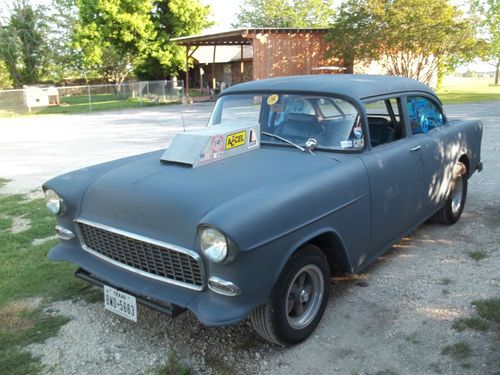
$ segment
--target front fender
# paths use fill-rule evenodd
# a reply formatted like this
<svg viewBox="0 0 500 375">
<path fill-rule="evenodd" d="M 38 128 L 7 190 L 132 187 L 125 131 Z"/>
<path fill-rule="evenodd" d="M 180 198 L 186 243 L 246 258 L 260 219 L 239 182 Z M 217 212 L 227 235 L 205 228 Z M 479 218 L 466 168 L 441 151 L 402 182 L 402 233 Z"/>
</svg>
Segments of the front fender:
<svg viewBox="0 0 500 375">
<path fill-rule="evenodd" d="M 250 290 L 266 284 L 272 287 L 291 254 L 300 246 L 320 234 L 327 232 L 333 232 L 341 239 L 349 261 L 348 269 L 354 269 L 366 258 L 370 235 L 370 203 L 368 181 L 364 166 L 359 159 L 354 157 L 321 172 L 292 179 L 276 185 L 267 186 L 233 198 L 213 208 L 203 217 L 202 222 L 214 225 L 232 239 L 240 250 L 231 264 L 207 264 L 209 274 L 215 274 L 235 282 L 244 290 Z"/>
</svg>

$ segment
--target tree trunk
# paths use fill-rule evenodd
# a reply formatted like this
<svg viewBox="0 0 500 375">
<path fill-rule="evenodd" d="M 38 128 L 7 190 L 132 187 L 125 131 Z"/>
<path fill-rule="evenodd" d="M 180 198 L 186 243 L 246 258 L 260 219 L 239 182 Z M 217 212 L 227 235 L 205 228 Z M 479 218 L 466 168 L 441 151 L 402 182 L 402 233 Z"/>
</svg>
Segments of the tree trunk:
<svg viewBox="0 0 500 375">
<path fill-rule="evenodd" d="M 495 85 L 497 85 L 499 84 L 500 72 L 500 58 L 499 58 L 496 65 L 495 80 Z"/>
</svg>

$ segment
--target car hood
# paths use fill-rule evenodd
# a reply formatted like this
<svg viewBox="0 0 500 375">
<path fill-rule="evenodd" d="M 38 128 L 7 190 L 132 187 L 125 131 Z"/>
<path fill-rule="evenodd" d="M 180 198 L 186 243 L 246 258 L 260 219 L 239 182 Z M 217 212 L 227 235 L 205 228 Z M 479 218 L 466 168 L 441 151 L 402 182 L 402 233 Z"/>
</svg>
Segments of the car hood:
<svg viewBox="0 0 500 375">
<path fill-rule="evenodd" d="M 85 192 L 79 217 L 116 228 L 189 248 L 194 246 L 197 228 L 204 215 L 216 206 L 237 196 L 267 185 L 280 185 L 327 168 L 332 168 L 337 162 L 326 154 L 313 155 L 288 148 L 263 148 L 198 168 L 175 164 L 160 162 L 161 151 L 147 154 L 104 173 Z M 242 215 L 241 207 L 234 207 L 233 215 Z M 227 220 L 233 219 L 228 215 Z"/>
</svg>

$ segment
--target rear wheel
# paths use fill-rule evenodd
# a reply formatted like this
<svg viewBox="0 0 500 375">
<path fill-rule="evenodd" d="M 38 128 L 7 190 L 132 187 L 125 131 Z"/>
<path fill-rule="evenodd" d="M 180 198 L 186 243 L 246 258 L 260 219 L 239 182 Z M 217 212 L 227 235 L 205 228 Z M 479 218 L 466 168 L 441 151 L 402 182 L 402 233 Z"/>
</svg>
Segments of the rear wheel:
<svg viewBox="0 0 500 375">
<path fill-rule="evenodd" d="M 251 314 L 251 322 L 254 329 L 259 335 L 268 341 L 282 345 L 293 344 L 303 341 L 314 331 L 324 312 L 328 298 L 330 283 L 330 272 L 327 259 L 320 249 L 313 245 L 305 245 L 289 259 L 273 290 L 271 295 L 266 303 L 257 307 Z"/>
<path fill-rule="evenodd" d="M 452 181 L 452 186 L 450 195 L 445 204 L 433 217 L 434 220 L 440 223 L 447 224 L 453 224 L 458 221 L 463 211 L 465 204 L 467 192 L 467 171 L 465 166 L 463 163 L 459 162 L 455 168 L 455 176 Z"/>
</svg>

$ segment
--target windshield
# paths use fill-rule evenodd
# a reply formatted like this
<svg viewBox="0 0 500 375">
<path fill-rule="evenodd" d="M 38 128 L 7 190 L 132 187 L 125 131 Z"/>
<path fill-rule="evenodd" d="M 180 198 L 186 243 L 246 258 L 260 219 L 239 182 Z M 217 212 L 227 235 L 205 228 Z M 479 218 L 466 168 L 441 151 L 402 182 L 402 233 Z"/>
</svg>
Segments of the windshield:
<svg viewBox="0 0 500 375">
<path fill-rule="evenodd" d="M 357 109 L 349 102 L 339 98 L 323 96 L 277 93 L 273 94 L 239 94 L 222 96 L 217 102 L 208 126 L 227 125 L 236 128 L 259 125 L 261 132 L 261 144 L 288 145 L 280 137 L 303 147 L 309 139 L 314 139 L 317 143 L 316 149 L 339 150 L 361 150 L 364 146 L 363 134 L 359 115 Z"/>
</svg>

